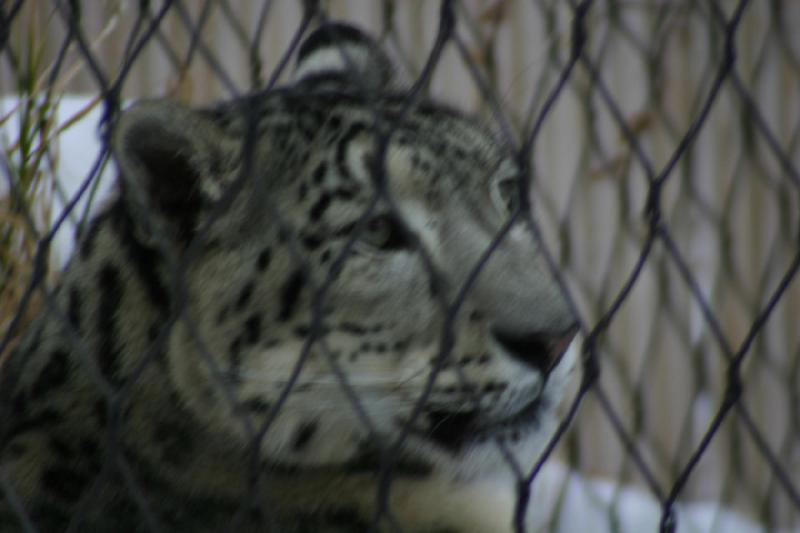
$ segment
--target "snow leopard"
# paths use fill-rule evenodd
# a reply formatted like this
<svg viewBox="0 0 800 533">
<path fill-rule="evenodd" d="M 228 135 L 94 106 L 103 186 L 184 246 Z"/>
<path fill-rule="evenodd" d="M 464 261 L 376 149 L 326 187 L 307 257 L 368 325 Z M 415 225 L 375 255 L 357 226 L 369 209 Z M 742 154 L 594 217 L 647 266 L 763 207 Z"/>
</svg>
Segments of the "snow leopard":
<svg viewBox="0 0 800 533">
<path fill-rule="evenodd" d="M 141 101 L 123 111 L 110 127 L 109 144 L 120 175 L 115 194 L 81 231 L 74 254 L 0 376 L 0 531 L 246 531 L 314 532 L 392 531 L 454 533 L 512 531 L 519 473 L 537 461 L 557 428 L 557 409 L 578 365 L 571 344 L 576 332 L 575 317 L 524 211 L 524 173 L 514 149 L 481 119 L 402 86 L 387 52 L 371 36 L 345 23 L 324 23 L 298 47 L 294 76 L 287 83 L 202 109 L 163 99 Z"/>
</svg>

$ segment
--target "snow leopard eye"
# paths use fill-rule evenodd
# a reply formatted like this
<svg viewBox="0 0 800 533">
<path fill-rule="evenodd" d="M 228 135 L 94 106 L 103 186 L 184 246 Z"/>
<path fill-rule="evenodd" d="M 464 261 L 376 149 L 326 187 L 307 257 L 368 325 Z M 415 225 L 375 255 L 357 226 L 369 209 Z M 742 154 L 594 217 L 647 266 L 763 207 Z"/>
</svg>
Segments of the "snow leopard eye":
<svg viewBox="0 0 800 533">
<path fill-rule="evenodd" d="M 369 221 L 362 235 L 362 241 L 371 247 L 378 250 L 385 251 L 389 251 L 407 249 L 412 249 L 412 244 L 406 230 L 401 223 L 396 217 L 388 213 L 376 215 Z"/>
<path fill-rule="evenodd" d="M 519 199 L 519 176 L 511 176 L 497 181 L 491 192 L 492 200 L 497 209 L 507 214 L 512 214 L 518 209 L 520 204 Z"/>
</svg>

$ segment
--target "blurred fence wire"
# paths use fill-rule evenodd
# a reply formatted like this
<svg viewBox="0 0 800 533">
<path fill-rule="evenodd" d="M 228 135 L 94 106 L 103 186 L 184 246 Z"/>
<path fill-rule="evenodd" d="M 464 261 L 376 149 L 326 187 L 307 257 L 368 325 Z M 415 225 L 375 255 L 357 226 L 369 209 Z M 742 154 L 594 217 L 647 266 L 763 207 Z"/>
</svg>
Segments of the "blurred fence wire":
<svg viewBox="0 0 800 533">
<path fill-rule="evenodd" d="M 737 509 L 774 528 L 800 525 L 800 217 L 800 3 L 789 0 L 534 0 L 448 1 L 456 22 L 423 89 L 431 96 L 479 114 L 511 138 L 530 169 L 531 200 L 537 227 L 577 309 L 585 338 L 585 387 L 553 452 L 581 473 L 644 487 L 668 509 L 674 501 L 712 500 Z M 74 177 L 82 186 L 80 202 L 73 206 L 74 191 L 52 169 L 63 168 L 79 148 L 60 139 L 92 117 L 115 115 L 124 101 L 161 95 L 196 105 L 227 99 L 286 81 L 292 50 L 314 2 L 210 0 L 134 1 L 8 0 L 0 4 L 0 136 L 5 158 L 0 209 L 0 335 L 8 344 L 45 303 L 44 287 L 51 287 L 68 246 L 48 248 L 50 240 L 67 242 L 89 211 L 107 155 L 104 150 L 81 154 L 95 173 Z M 353 22 L 380 38 L 408 80 L 418 79 L 440 32 L 440 1 L 333 0 L 319 3 L 321 17 Z M 66 107 L 73 95 L 88 95 L 80 106 Z M 90 120 L 88 135 L 104 135 Z"/>
</svg>

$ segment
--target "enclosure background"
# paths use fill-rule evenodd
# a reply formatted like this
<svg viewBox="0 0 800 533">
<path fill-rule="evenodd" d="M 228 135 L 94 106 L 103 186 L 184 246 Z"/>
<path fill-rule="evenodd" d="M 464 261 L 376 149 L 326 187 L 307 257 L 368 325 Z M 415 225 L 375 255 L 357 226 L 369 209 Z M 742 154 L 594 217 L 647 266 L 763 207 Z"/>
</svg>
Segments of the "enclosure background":
<svg viewBox="0 0 800 533">
<path fill-rule="evenodd" d="M 800 168 L 800 3 L 792 1 L 597 0 L 590 5 L 585 24 L 588 39 L 583 55 L 544 123 L 533 149 L 534 213 L 566 277 L 586 325 L 597 332 L 596 345 L 601 371 L 599 385 L 586 396 L 557 452 L 584 474 L 647 485 L 611 420 L 616 418 L 666 494 L 686 468 L 726 397 L 730 356 L 748 343 L 741 373 L 744 393 L 703 452 L 679 497 L 683 500 L 707 499 L 724 502 L 770 523 L 797 524 L 800 519 L 795 493 L 800 475 L 800 288 L 797 278 Z M 282 58 L 302 19 L 302 1 L 284 0 L 264 3 L 240 0 L 178 1 L 126 76 L 122 96 L 131 99 L 164 95 L 194 104 L 204 104 L 262 87 Z M 458 33 L 469 49 L 468 63 L 450 43 L 429 87 L 432 96 L 491 117 L 490 108 L 470 72 L 470 64 L 483 74 L 516 132 L 528 131 L 571 56 L 576 8 L 565 0 L 456 2 Z M 330 17 L 352 21 L 380 36 L 402 66 L 401 78 L 413 80 L 426 59 L 438 27 L 439 2 L 420 0 L 386 1 L 356 0 L 322 2 Z M 9 45 L 19 57 L 38 56 L 34 92 L 46 89 L 48 67 L 61 52 L 67 28 L 54 2 L 27 0 L 11 24 Z M 83 2 L 82 25 L 101 70 L 112 80 L 120 70 L 120 58 L 140 3 L 122 0 Z M 52 91 L 96 95 L 101 91 L 74 43 Z M 709 101 L 709 114 L 663 183 L 660 221 L 648 219 L 649 170 L 660 174 Z M 0 89 L 5 97 L 20 93 L 21 74 L 5 57 L 0 62 Z M 600 322 L 630 278 L 634 284 L 609 322 Z M 716 94 L 714 83 L 731 49 L 736 60 Z M 647 244 L 654 231 L 665 231 L 675 250 L 663 239 Z M 0 138 L 9 154 L 16 148 L 15 139 Z M 631 277 L 646 247 L 642 270 Z M 777 481 L 778 470 L 795 486 Z M 152 1 L 150 11 L 155 14 L 163 3 Z M 4 108 L 0 121 L 16 111 Z"/>
</svg>

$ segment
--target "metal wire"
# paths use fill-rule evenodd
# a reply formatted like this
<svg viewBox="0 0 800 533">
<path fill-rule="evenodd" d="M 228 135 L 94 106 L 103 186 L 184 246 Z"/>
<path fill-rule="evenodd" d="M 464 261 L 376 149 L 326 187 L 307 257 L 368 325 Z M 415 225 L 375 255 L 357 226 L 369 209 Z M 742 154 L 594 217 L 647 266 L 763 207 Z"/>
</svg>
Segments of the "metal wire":
<svg viewBox="0 0 800 533">
<path fill-rule="evenodd" d="M 584 338 L 582 383 L 543 456 L 521 465 L 497 442 L 513 473 L 518 495 L 513 528 L 522 532 L 532 489 L 546 460 L 565 460 L 580 473 L 643 487 L 662 507 L 660 531 L 678 528 L 675 503 L 709 499 L 754 517 L 770 529 L 800 525 L 800 397 L 800 337 L 798 333 L 800 249 L 800 42 L 791 22 L 800 18 L 800 8 L 789 0 L 723 2 L 586 0 L 391 2 L 259 2 L 107 1 L 102 9 L 79 0 L 21 0 L 0 5 L 0 94 L 25 98 L 81 92 L 99 96 L 104 109 L 100 132 L 107 144 L 124 100 L 163 95 L 195 103 L 234 98 L 247 102 L 248 91 L 271 90 L 282 81 L 302 39 L 316 22 L 349 17 L 380 36 L 407 71 L 406 110 L 427 96 L 452 100 L 490 122 L 523 170 L 518 181 L 520 205 L 451 300 L 439 297 L 442 325 L 436 362 L 399 437 L 381 448 L 374 525 L 402 531 L 388 504 L 399 452 L 430 398 L 433 385 L 453 349 L 456 322 L 476 280 L 515 221 L 527 223 L 571 307 Z M 186 305 L 185 275 L 215 220 L 232 204 L 254 168 L 255 117 L 247 117 L 240 173 L 193 242 L 179 258 L 166 241 L 158 244 L 167 264 L 171 311 L 130 381 L 120 388 L 106 379 L 75 330 L 66 336 L 105 399 L 109 424 L 102 472 L 82 497 L 70 527 L 78 532 L 97 491 L 117 475 L 152 532 L 165 530 L 137 470 L 118 450 L 115 431 L 135 383 L 164 347 L 171 327 L 182 323 L 249 441 L 248 497 L 234 513 L 233 524 L 244 523 L 251 509 L 262 507 L 266 528 L 275 526 L 259 492 L 268 474 L 258 471 L 259 449 L 288 400 L 312 350 L 320 351 L 369 434 L 377 434 L 354 386 L 325 343 L 324 312 L 329 292 L 379 201 L 400 212 L 386 186 L 385 149 L 397 126 L 376 108 L 375 196 L 325 278 L 312 285 L 313 305 L 309 334 L 280 395 L 262 423 L 256 424 L 242 409 Z M 25 224 L 16 230 L 37 241 L 27 280 L 0 335 L 0 355 L 11 352 L 35 303 L 70 330 L 68 314 L 56 304 L 48 273 L 53 239 L 69 229 L 71 218 L 97 181 L 108 150 L 101 152 L 85 180 L 53 220 L 44 224 L 16 167 L 23 141 L 2 137 L 4 193 Z M 286 237 L 296 270 L 308 267 L 287 221 L 287 205 L 276 205 L 263 190 L 262 204 Z M 26 531 L 36 530 L 5 474 L 0 471 L 0 493 L 13 507 Z M 414 237 L 433 284 L 450 283 Z M 24 34 L 32 28 L 53 36 L 36 51 Z M 7 232 L 0 246 L 10 247 L 16 241 Z"/>
</svg>

